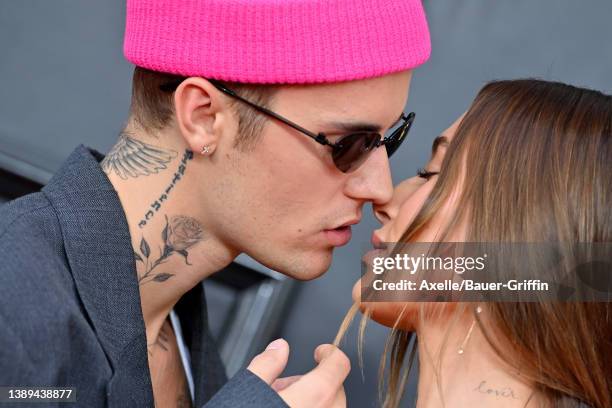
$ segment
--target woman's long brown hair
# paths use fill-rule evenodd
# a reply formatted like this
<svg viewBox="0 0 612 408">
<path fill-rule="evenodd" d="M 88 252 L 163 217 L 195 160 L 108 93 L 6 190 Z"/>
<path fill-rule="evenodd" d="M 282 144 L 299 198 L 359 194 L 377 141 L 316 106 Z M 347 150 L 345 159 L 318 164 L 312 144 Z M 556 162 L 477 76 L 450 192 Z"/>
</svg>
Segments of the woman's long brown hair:
<svg viewBox="0 0 612 408">
<path fill-rule="evenodd" d="M 560 83 L 535 80 L 492 81 L 481 90 L 459 126 L 448 150 L 437 183 L 428 199 L 402 237 L 401 242 L 411 242 L 428 223 L 460 182 L 462 186 L 456 212 L 447 232 L 461 220 L 468 226 L 465 242 L 519 242 L 612 243 L 612 96 Z M 490 322 L 485 326 L 478 321 L 479 326 L 492 347 L 509 366 L 517 369 L 528 383 L 555 407 L 577 407 L 582 403 L 598 408 L 612 408 L 612 310 L 610 302 L 554 302 L 543 297 L 535 302 L 487 303 Z M 391 360 L 383 406 L 394 407 L 400 403 L 406 373 L 401 373 L 404 356 L 415 354 L 405 332 L 393 330 L 387 350 Z"/>
</svg>

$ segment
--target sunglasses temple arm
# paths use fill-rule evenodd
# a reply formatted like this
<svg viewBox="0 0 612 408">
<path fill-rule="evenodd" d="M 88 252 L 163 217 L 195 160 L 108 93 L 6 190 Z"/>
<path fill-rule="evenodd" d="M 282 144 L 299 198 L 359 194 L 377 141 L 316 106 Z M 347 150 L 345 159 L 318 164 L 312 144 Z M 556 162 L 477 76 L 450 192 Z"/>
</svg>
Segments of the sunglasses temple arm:
<svg viewBox="0 0 612 408">
<path fill-rule="evenodd" d="M 209 79 L 210 82 L 218 89 L 226 94 L 235 98 L 255 109 L 260 112 L 278 120 L 287 125 L 313 139 L 323 145 L 333 146 L 322 133 L 316 134 L 287 119 L 264 107 L 255 104 L 239 95 L 219 82 Z"/>
<path fill-rule="evenodd" d="M 412 112 L 407 115 L 402 114 L 401 119 L 405 120 L 404 121 L 398 130 L 399 131 L 398 135 L 405 134 L 409 131 L 411 127 L 415 117 L 415 114 L 416 113 Z M 394 139 L 393 134 L 389 136 L 382 139 L 379 143 L 377 147 L 383 145 L 384 145 Z"/>
</svg>

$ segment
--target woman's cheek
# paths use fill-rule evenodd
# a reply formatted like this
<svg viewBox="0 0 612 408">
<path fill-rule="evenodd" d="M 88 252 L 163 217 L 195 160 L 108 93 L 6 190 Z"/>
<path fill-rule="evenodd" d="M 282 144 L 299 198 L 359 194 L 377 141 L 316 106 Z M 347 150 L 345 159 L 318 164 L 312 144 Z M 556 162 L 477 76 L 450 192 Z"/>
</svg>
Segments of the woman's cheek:
<svg viewBox="0 0 612 408">
<path fill-rule="evenodd" d="M 435 185 L 435 181 L 430 179 L 419 187 L 410 197 L 405 200 L 400 207 L 396 218 L 391 221 L 389 237 L 388 242 L 393 243 L 398 242 L 423 206 L 427 198 Z"/>
<path fill-rule="evenodd" d="M 370 318 L 378 323 L 387 327 L 408 331 L 415 331 L 418 314 L 418 304 L 409 302 L 370 302 L 361 304 L 360 307 L 363 314 L 368 310 L 370 314 Z"/>
</svg>

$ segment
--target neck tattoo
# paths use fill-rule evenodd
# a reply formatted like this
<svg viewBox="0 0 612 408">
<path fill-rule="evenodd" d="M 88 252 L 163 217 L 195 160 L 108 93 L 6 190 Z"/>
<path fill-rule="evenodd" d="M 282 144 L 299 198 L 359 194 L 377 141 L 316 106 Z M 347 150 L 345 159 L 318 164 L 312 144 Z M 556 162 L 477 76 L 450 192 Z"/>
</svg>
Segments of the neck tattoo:
<svg viewBox="0 0 612 408">
<path fill-rule="evenodd" d="M 163 269 L 164 264 L 174 255 L 182 256 L 186 265 L 191 266 L 188 258 L 189 254 L 188 250 L 201 241 L 205 239 L 204 231 L 200 223 L 192 217 L 182 215 L 166 216 L 166 223 L 161 235 L 161 241 L 164 247 L 160 249 L 159 255 L 154 261 L 151 256 L 151 249 L 147 240 L 142 236 L 138 252 L 134 251 L 135 260 L 141 263 L 141 268 L 144 272 L 138 276 L 138 281 L 140 286 L 150 282 L 164 282 L 171 278 L 174 274 L 170 273 Z"/>
</svg>

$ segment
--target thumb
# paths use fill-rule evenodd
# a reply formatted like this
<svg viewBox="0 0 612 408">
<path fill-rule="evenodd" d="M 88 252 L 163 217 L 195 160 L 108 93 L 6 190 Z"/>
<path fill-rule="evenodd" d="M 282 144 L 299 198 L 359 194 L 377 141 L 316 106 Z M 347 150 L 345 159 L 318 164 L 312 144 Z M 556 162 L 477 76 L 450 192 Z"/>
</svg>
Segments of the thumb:
<svg viewBox="0 0 612 408">
<path fill-rule="evenodd" d="M 281 375 L 285 368 L 289 357 L 289 344 L 283 339 L 277 339 L 268 345 L 266 349 L 252 360 L 247 369 L 259 377 L 269 385 L 270 385 Z"/>
</svg>

